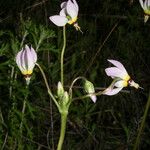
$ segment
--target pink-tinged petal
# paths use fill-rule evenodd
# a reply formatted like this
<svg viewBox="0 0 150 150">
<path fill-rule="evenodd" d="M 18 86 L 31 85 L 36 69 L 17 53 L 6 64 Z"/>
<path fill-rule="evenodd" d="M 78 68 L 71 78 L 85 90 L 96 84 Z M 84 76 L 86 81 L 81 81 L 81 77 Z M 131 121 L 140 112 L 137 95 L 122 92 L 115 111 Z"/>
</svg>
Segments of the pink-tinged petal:
<svg viewBox="0 0 150 150">
<path fill-rule="evenodd" d="M 25 46 L 24 55 L 24 59 L 27 70 L 33 70 L 34 66 L 35 66 L 35 62 L 34 62 L 32 54 L 30 49 L 26 44 Z"/>
<path fill-rule="evenodd" d="M 128 82 L 123 80 L 119 80 L 121 81 L 117 81 L 114 85 L 115 87 L 122 88 L 127 86 L 128 84 Z"/>
<path fill-rule="evenodd" d="M 143 0 L 139 0 L 141 6 L 144 10 L 144 7 Z"/>
<path fill-rule="evenodd" d="M 37 54 L 33 48 L 31 47 L 30 51 L 32 56 L 33 62 L 36 63 L 37 61 Z"/>
<path fill-rule="evenodd" d="M 150 7 L 150 0 L 148 0 L 148 7 Z"/>
<path fill-rule="evenodd" d="M 28 69 L 27 66 L 27 59 L 26 54 L 24 48 L 21 53 L 20 58 L 22 70 L 27 70 Z"/>
<path fill-rule="evenodd" d="M 63 16 L 55 15 L 56 16 L 52 16 L 48 18 L 56 25 L 62 27 L 60 26 L 65 26 L 68 21 L 68 19 L 67 18 Z"/>
<path fill-rule="evenodd" d="M 146 0 L 143 2 L 143 9 L 148 9 L 148 1 Z"/>
<path fill-rule="evenodd" d="M 119 61 L 113 60 L 109 60 L 108 58 L 108 61 L 118 68 L 126 73 L 127 73 L 126 69 L 125 68 Z"/>
<path fill-rule="evenodd" d="M 74 5 L 75 5 L 77 13 L 79 11 L 79 7 L 76 1 L 77 0 L 73 0 Z"/>
<path fill-rule="evenodd" d="M 68 0 L 66 8 L 68 15 L 72 18 L 74 18 L 78 16 L 78 12 L 75 5 L 73 5 L 75 4 L 70 1 L 72 0 Z"/>
<path fill-rule="evenodd" d="M 21 58 L 23 51 L 22 49 L 20 52 L 19 51 L 16 57 L 16 61 L 17 65 L 22 72 L 25 68 L 22 67 L 22 63 Z"/>
<path fill-rule="evenodd" d="M 102 93 L 105 95 L 109 95 L 110 96 L 114 95 L 118 93 L 122 90 L 121 86 L 120 88 L 116 88 L 112 89 L 113 88 L 108 88 Z"/>
<path fill-rule="evenodd" d="M 66 9 L 64 8 L 60 11 L 59 15 L 62 16 L 66 17 Z"/>
<path fill-rule="evenodd" d="M 94 95 L 91 95 L 90 97 L 93 102 L 95 103 L 97 99 L 98 98 Z"/>
<path fill-rule="evenodd" d="M 22 51 L 21 51 L 17 53 L 16 58 L 16 62 L 19 68 L 20 65 L 21 66 L 20 58 L 21 54 Z"/>
<path fill-rule="evenodd" d="M 109 67 L 111 68 L 106 68 L 105 71 L 107 75 L 113 77 L 111 78 L 118 77 L 120 78 L 123 79 L 128 75 L 119 69 L 115 67 Z"/>
<path fill-rule="evenodd" d="M 60 6 L 63 10 L 64 7 L 65 9 L 66 7 L 67 2 L 62 2 Z"/>
</svg>

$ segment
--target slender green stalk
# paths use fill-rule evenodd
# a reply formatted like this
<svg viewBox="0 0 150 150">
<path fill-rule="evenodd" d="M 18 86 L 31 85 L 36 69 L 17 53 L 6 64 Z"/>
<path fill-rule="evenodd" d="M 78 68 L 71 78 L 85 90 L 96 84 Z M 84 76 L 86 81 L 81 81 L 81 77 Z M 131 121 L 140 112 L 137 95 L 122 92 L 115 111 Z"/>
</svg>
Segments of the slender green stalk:
<svg viewBox="0 0 150 150">
<path fill-rule="evenodd" d="M 66 46 L 66 30 L 64 25 L 63 27 L 63 47 L 61 53 L 61 63 L 60 61 L 61 65 L 61 82 L 63 86 L 64 80 L 64 54 Z"/>
<path fill-rule="evenodd" d="M 59 140 L 57 148 L 57 150 L 61 150 L 63 145 L 65 134 L 66 130 L 66 126 L 67 120 L 68 111 L 62 111 L 61 116 L 61 128 Z"/>
<path fill-rule="evenodd" d="M 26 85 L 26 87 L 25 91 L 26 89 L 25 93 L 25 97 L 23 103 L 21 115 L 21 120 L 19 128 L 19 134 L 20 136 L 18 138 L 18 143 L 17 146 L 18 144 L 18 149 L 21 149 L 23 143 L 21 142 L 23 142 L 21 137 L 23 136 L 23 125 L 25 117 L 26 104 L 28 96 L 28 92 L 29 94 L 28 89 L 28 85 Z"/>
<path fill-rule="evenodd" d="M 40 70 L 42 75 L 45 82 L 45 84 L 47 88 L 48 93 L 58 108 L 59 109 L 60 109 L 59 105 L 52 93 L 48 84 L 48 83 L 47 79 L 43 70 L 40 66 L 40 65 L 36 63 L 36 64 Z"/>
<path fill-rule="evenodd" d="M 86 80 L 86 78 L 81 76 L 80 76 L 75 79 L 73 81 L 69 89 L 69 94 L 72 98 L 72 89 L 76 81 L 80 79 Z"/>
<path fill-rule="evenodd" d="M 138 147 L 140 142 L 140 138 L 144 128 L 146 119 L 150 105 L 150 94 L 149 92 L 149 96 L 146 106 L 143 117 L 142 118 L 141 126 L 140 126 L 136 140 L 135 144 L 134 145 L 133 150 L 137 150 L 137 146 Z"/>
<path fill-rule="evenodd" d="M 22 128 L 24 117 L 24 115 L 26 107 L 26 99 L 24 99 L 23 104 L 22 113 L 22 117 L 20 125 L 19 129 L 20 127 L 20 131 L 22 134 Z"/>
<path fill-rule="evenodd" d="M 28 85 L 26 85 L 26 93 L 23 103 L 22 112 L 22 116 L 20 126 L 19 128 L 22 135 L 22 127 L 24 119 L 24 115 L 26 107 L 26 103 L 28 96 Z"/>
</svg>

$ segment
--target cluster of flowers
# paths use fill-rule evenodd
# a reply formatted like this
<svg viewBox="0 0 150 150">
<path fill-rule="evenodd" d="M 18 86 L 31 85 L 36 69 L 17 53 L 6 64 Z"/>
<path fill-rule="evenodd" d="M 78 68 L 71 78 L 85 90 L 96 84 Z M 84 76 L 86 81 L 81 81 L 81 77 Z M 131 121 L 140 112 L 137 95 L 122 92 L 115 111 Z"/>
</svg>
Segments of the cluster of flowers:
<svg viewBox="0 0 150 150">
<path fill-rule="evenodd" d="M 140 88 L 139 84 L 135 83 L 131 78 L 127 72 L 125 68 L 119 61 L 115 60 L 107 60 L 114 65 L 114 67 L 110 67 L 105 69 L 106 74 L 112 78 L 113 78 L 113 81 L 111 85 L 103 91 L 103 94 L 106 95 L 114 95 L 121 91 L 123 88 L 128 86 L 128 85 L 136 88 L 136 89 Z M 77 3 L 76 0 L 69 0 L 66 2 L 61 3 L 61 10 L 59 14 L 60 15 L 55 15 L 50 17 L 50 19 L 55 25 L 60 26 L 65 26 L 67 23 L 71 25 L 72 23 L 76 29 L 79 30 L 80 30 L 80 26 L 79 28 L 77 21 L 79 8 Z M 37 59 L 37 54 L 33 48 L 26 45 L 25 44 L 25 48 L 24 48 L 19 52 L 18 53 L 16 57 L 16 62 L 23 75 L 24 75 L 28 85 L 29 83 L 33 69 L 35 66 Z M 146 22 L 150 14 L 150 0 L 145 0 L 143 3 L 143 0 L 139 0 L 141 5 L 144 10 L 146 18 L 145 21 Z M 94 101 L 92 102 L 96 102 L 96 96 L 94 95 L 95 91 L 93 88 L 87 90 L 89 94 L 91 94 L 90 98 Z"/>
</svg>

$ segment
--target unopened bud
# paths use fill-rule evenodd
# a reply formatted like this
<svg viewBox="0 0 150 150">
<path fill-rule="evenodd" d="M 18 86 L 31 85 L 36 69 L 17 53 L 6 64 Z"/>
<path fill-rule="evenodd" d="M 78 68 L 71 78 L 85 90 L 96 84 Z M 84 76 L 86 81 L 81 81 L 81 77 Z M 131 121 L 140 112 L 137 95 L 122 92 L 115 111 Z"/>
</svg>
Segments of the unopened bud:
<svg viewBox="0 0 150 150">
<path fill-rule="evenodd" d="M 60 81 L 58 83 L 57 92 L 57 96 L 60 97 L 58 98 L 63 97 L 64 93 L 64 89 Z"/>
<path fill-rule="evenodd" d="M 67 103 L 68 105 L 69 99 L 69 97 L 68 92 L 65 91 L 64 94 L 62 101 L 64 102 L 62 103 L 66 105 Z"/>
<path fill-rule="evenodd" d="M 92 93 L 95 93 L 95 91 L 93 83 L 89 82 L 91 81 L 86 80 L 84 86 L 85 91 L 89 94 L 90 94 L 90 97 L 94 103 L 95 103 L 97 99 L 95 95 Z"/>
</svg>

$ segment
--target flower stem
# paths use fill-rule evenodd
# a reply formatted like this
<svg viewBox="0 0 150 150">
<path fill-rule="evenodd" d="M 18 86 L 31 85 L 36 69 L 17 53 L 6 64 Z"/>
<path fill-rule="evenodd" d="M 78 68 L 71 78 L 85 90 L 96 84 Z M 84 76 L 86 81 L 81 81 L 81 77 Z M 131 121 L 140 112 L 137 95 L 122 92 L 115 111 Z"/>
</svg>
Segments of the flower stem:
<svg viewBox="0 0 150 150">
<path fill-rule="evenodd" d="M 66 130 L 66 126 L 67 120 L 68 111 L 62 111 L 61 114 L 61 128 L 59 140 L 57 147 L 57 150 L 61 150 L 62 148 L 62 147 L 64 140 Z"/>
<path fill-rule="evenodd" d="M 80 76 L 75 79 L 73 81 L 69 89 L 69 94 L 72 98 L 72 89 L 76 81 L 80 79 L 86 80 L 86 78 L 81 76 Z M 71 101 L 70 100 L 70 102 L 71 102 Z"/>
<path fill-rule="evenodd" d="M 26 104 L 28 96 L 28 85 L 26 85 L 26 93 L 23 103 L 22 112 L 22 116 L 20 126 L 19 128 L 22 135 L 22 128 L 24 119 L 24 115 L 26 107 Z"/>
<path fill-rule="evenodd" d="M 52 93 L 48 84 L 48 82 L 45 74 L 43 70 L 40 66 L 40 65 L 36 63 L 36 64 L 40 70 L 42 75 L 45 82 L 45 84 L 47 88 L 48 93 L 56 105 L 58 109 L 60 109 L 59 105 Z"/>
<path fill-rule="evenodd" d="M 141 135 L 145 124 L 146 119 L 148 112 L 150 104 L 150 94 L 149 92 L 149 96 L 146 106 L 143 117 L 141 118 L 143 118 L 141 124 L 141 125 L 139 129 L 138 135 L 137 136 L 136 141 L 134 145 L 133 150 L 137 150 L 137 148 L 139 144 Z"/>
<path fill-rule="evenodd" d="M 61 53 L 61 82 L 63 86 L 64 80 L 64 54 L 66 46 L 66 30 L 64 25 L 63 28 L 63 47 Z"/>
</svg>

